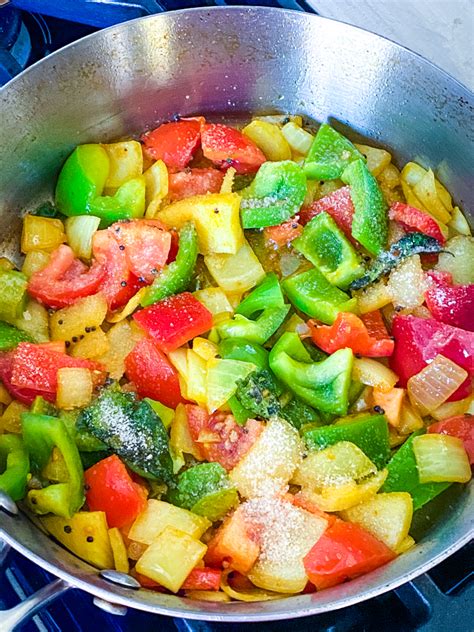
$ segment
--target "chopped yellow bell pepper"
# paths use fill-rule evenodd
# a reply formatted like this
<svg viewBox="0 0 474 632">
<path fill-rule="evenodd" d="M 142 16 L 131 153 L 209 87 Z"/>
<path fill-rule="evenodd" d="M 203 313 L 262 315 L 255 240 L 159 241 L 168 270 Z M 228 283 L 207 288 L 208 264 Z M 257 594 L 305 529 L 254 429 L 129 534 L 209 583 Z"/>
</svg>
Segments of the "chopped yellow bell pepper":
<svg viewBox="0 0 474 632">
<path fill-rule="evenodd" d="M 64 231 L 64 226 L 61 220 L 27 214 L 23 219 L 23 226 L 21 240 L 21 249 L 23 253 L 40 250 L 51 252 L 57 248 L 58 246 L 66 241 L 66 235 Z"/>
<path fill-rule="evenodd" d="M 278 125 L 266 121 L 254 120 L 243 129 L 242 133 L 252 140 L 262 151 L 268 160 L 273 161 L 291 160 L 291 149 L 286 139 Z"/>
<path fill-rule="evenodd" d="M 143 160 L 141 144 L 137 141 L 131 140 L 102 145 L 106 152 L 109 158 L 109 173 L 104 185 L 106 189 L 117 188 L 129 180 L 142 175 L 143 165 Z"/>
</svg>

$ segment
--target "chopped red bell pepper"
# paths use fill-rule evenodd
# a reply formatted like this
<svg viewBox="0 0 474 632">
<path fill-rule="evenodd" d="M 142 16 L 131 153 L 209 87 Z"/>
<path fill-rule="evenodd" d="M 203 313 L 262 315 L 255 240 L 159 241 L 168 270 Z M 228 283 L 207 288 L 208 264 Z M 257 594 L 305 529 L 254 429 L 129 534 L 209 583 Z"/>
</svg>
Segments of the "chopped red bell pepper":
<svg viewBox="0 0 474 632">
<path fill-rule="evenodd" d="M 396 555 L 392 550 L 369 533 L 356 524 L 338 520 L 325 531 L 304 559 L 304 567 L 310 581 L 320 590 L 333 586 L 371 571 L 394 559 Z"/>
<path fill-rule="evenodd" d="M 427 319 L 413 316 L 395 315 L 392 324 L 392 334 L 395 339 L 395 348 L 390 360 L 390 366 L 397 374 L 399 378 L 398 386 L 405 387 L 409 378 L 418 373 L 432 360 L 439 354 L 443 355 L 466 370 L 469 375 L 465 381 L 447 401 L 456 401 L 469 396 L 472 391 L 472 381 L 474 374 L 474 333 L 439 322 L 433 318 Z"/>
<path fill-rule="evenodd" d="M 127 222 L 117 222 L 108 229 L 113 235 L 125 257 L 128 268 L 142 283 L 151 283 L 159 272 L 167 262 L 169 252 L 171 244 L 171 234 L 165 226 L 157 220 L 135 220 Z"/>
<path fill-rule="evenodd" d="M 349 187 L 345 186 L 322 198 L 314 202 L 310 206 L 302 208 L 299 213 L 300 217 L 300 223 L 304 225 L 321 212 L 327 212 L 334 220 L 350 241 L 356 245 L 359 243 L 352 237 L 352 220 L 354 213 L 354 208 L 351 197 Z"/>
<path fill-rule="evenodd" d="M 55 403 L 55 393 L 52 393 L 36 389 L 32 389 L 20 388 L 14 385 L 11 380 L 12 376 L 12 370 L 13 352 L 9 352 L 0 354 L 0 380 L 12 398 L 17 400 L 27 405 L 31 405 L 36 397 L 40 395 L 44 399 L 52 403 Z"/>
<path fill-rule="evenodd" d="M 200 143 L 201 127 L 201 121 L 197 119 L 185 119 L 175 122 L 164 123 L 152 131 L 146 133 L 140 138 L 145 146 L 145 153 L 150 157 L 156 160 L 160 159 L 164 161 L 167 166 L 171 168 L 182 169 L 186 167 L 191 160 Z"/>
<path fill-rule="evenodd" d="M 84 472 L 85 494 L 88 507 L 90 511 L 105 511 L 108 526 L 121 528 L 131 523 L 146 507 L 147 494 L 144 487 L 133 481 L 124 464 L 117 455 L 113 455 L 100 461 Z"/>
<path fill-rule="evenodd" d="M 218 569 L 207 567 L 203 567 L 199 568 L 194 568 L 188 576 L 181 587 L 181 589 L 188 590 L 205 590 L 218 591 L 220 588 L 220 584 L 222 575 L 222 571 Z"/>
<path fill-rule="evenodd" d="M 223 172 L 213 168 L 195 168 L 187 170 L 169 174 L 169 182 L 168 197 L 170 201 L 177 201 L 191 196 L 209 193 L 216 193 L 220 192 L 224 176 Z"/>
<path fill-rule="evenodd" d="M 204 156 L 223 169 L 234 167 L 239 174 L 251 173 L 255 173 L 264 162 L 266 162 L 266 158 L 262 151 L 246 136 L 236 129 L 222 124 L 207 124 L 203 126 L 201 137 L 202 148 Z"/>
<path fill-rule="evenodd" d="M 468 455 L 471 465 L 474 465 L 474 416 L 469 414 L 465 414 L 463 415 L 459 415 L 433 423 L 427 429 L 428 433 L 434 433 L 445 434 L 457 437 L 463 441 L 465 449 Z"/>
<path fill-rule="evenodd" d="M 90 370 L 94 386 L 100 385 L 105 378 L 104 368 L 101 364 L 90 360 L 72 357 L 39 344 L 23 342 L 19 344 L 12 353 L 11 382 L 14 386 L 23 389 L 31 389 L 54 394 L 57 390 L 57 373 L 60 368 L 86 368 Z"/>
<path fill-rule="evenodd" d="M 154 341 L 150 339 L 142 339 L 135 346 L 129 355 L 125 358 L 126 375 L 135 385 L 139 395 L 159 401 L 166 406 L 174 409 L 177 405 L 183 401 L 181 394 L 178 376 L 177 372 L 163 353 L 157 347 Z"/>
<path fill-rule="evenodd" d="M 435 319 L 441 322 L 463 329 L 470 331 L 474 331 L 474 284 L 462 285 L 454 285 L 452 282 L 452 277 L 450 273 L 432 270 L 428 272 L 431 284 L 429 288 L 425 293 L 426 304 Z"/>
<path fill-rule="evenodd" d="M 189 430 L 192 438 L 197 444 L 203 456 L 206 460 L 219 463 L 228 471 L 232 469 L 249 450 L 253 445 L 263 429 L 262 423 L 253 419 L 249 419 L 244 426 L 238 425 L 232 415 L 219 412 L 210 415 L 201 407 L 194 405 L 186 405 L 186 410 Z"/>
<path fill-rule="evenodd" d="M 213 320 L 211 312 L 190 293 L 186 292 L 168 297 L 146 308 L 135 313 L 133 317 L 143 330 L 154 339 L 158 347 L 167 353 L 176 349 L 190 340 L 206 332 L 212 328 Z"/>
<path fill-rule="evenodd" d="M 354 353 L 369 357 L 384 357 L 389 356 L 393 353 L 394 341 L 389 337 L 379 311 L 365 315 L 361 318 L 352 313 L 339 312 L 334 323 L 329 326 L 310 321 L 307 322 L 311 329 L 311 335 L 313 343 L 329 354 L 343 348 L 351 348 Z"/>
<path fill-rule="evenodd" d="M 138 282 L 137 276 L 130 272 L 124 251 L 120 249 L 119 244 L 110 230 L 100 230 L 94 234 L 92 243 L 93 253 L 97 260 L 101 261 L 105 267 L 105 276 L 101 285 L 101 291 L 106 298 L 110 310 L 116 309 L 126 304 L 130 299 L 143 285 Z"/>
<path fill-rule="evenodd" d="M 294 239 L 300 236 L 303 231 L 303 226 L 296 221 L 296 219 L 291 219 L 276 226 L 272 226 L 264 228 L 264 241 L 268 248 L 282 248 L 286 246 L 289 246 Z"/>
<path fill-rule="evenodd" d="M 389 218 L 399 223 L 408 232 L 420 232 L 430 236 L 437 240 L 443 245 L 446 240 L 438 224 L 431 215 L 415 207 L 399 202 L 394 202 L 391 206 L 389 212 Z"/>
<path fill-rule="evenodd" d="M 32 274 L 28 283 L 28 290 L 29 294 L 50 308 L 60 308 L 72 304 L 79 298 L 91 295 L 97 292 L 105 276 L 106 270 L 104 264 L 96 260 L 89 268 L 78 259 L 76 259 L 73 251 L 69 246 L 62 244 L 53 252 L 47 266 Z"/>
</svg>

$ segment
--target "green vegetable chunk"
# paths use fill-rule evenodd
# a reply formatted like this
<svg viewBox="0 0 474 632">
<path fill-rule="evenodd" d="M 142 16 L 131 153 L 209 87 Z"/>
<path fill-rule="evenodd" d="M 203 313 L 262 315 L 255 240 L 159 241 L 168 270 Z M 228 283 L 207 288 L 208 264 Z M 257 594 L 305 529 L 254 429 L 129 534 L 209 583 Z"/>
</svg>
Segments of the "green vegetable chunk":
<svg viewBox="0 0 474 632">
<path fill-rule="evenodd" d="M 322 449 L 341 441 L 348 441 L 358 446 L 375 465 L 380 469 L 384 467 L 390 458 L 390 448 L 388 426 L 386 418 L 382 415 L 364 415 L 357 417 L 344 419 L 337 423 L 319 428 L 313 428 L 302 434 L 308 449 Z"/>
<path fill-rule="evenodd" d="M 25 308 L 27 296 L 26 292 L 27 284 L 27 279 L 25 275 L 20 272 L 13 270 L 2 270 L 0 273 L 0 320 L 8 323 L 12 323 L 21 316 Z"/>
<path fill-rule="evenodd" d="M 243 380 L 239 381 L 236 396 L 243 407 L 253 415 L 268 419 L 279 414 L 281 410 L 280 403 L 277 396 L 278 392 L 274 378 L 268 370 L 264 369 L 252 373 Z"/>
<path fill-rule="evenodd" d="M 31 489 L 27 495 L 28 506 L 35 513 L 42 515 L 49 513 L 68 518 L 78 511 L 84 502 L 83 485 L 83 470 L 78 450 L 63 421 L 55 417 L 32 413 L 23 413 L 22 418 L 22 425 L 24 444 L 30 456 L 32 472 L 41 479 L 43 469 L 49 462 L 53 449 L 57 448 L 62 456 L 66 470 L 64 480 L 51 484 L 46 480 L 43 489 Z"/>
<path fill-rule="evenodd" d="M 32 338 L 26 333 L 13 326 L 0 320 L 0 352 L 8 351 L 15 348 L 20 342 L 34 342 Z"/>
<path fill-rule="evenodd" d="M 280 413 L 280 416 L 287 420 L 292 425 L 299 430 L 304 426 L 311 424 L 315 424 L 319 426 L 322 422 L 321 417 L 316 410 L 304 402 L 295 397 L 288 402 L 282 409 Z"/>
<path fill-rule="evenodd" d="M 88 431 L 124 460 L 131 469 L 146 478 L 162 480 L 169 484 L 173 482 L 173 467 L 169 447 L 168 435 L 160 418 L 146 400 L 138 401 L 133 394 L 121 392 L 116 386 L 103 391 L 93 403 L 81 412 L 77 424 L 78 429 L 84 429 Z"/>
<path fill-rule="evenodd" d="M 306 196 L 306 177 L 301 167 L 292 161 L 270 162 L 263 163 L 251 184 L 241 191 L 242 198 L 241 207 L 242 224 L 244 229 L 254 229 L 277 225 L 291 218 L 300 208 Z"/>
<path fill-rule="evenodd" d="M 350 191 L 355 210 L 352 222 L 352 234 L 372 255 L 377 255 L 387 246 L 388 228 L 388 208 L 381 190 L 376 179 L 369 170 L 364 160 L 358 159 L 351 163 L 344 171 L 341 178 L 345 183 L 350 185 Z"/>
<path fill-rule="evenodd" d="M 344 311 L 354 312 L 357 303 L 355 298 L 351 298 L 341 290 L 331 285 L 318 269 L 313 268 L 304 272 L 289 277 L 283 281 L 282 286 L 289 299 L 295 307 L 310 316 L 318 319 L 327 324 L 332 324 L 336 318 L 338 313 Z"/>
<path fill-rule="evenodd" d="M 179 233 L 179 248 L 175 261 L 167 265 L 162 269 L 149 288 L 141 302 L 141 306 L 145 307 L 161 300 L 171 295 L 185 291 L 188 287 L 193 275 L 197 260 L 198 252 L 198 241 L 197 232 L 193 223 L 189 222 L 184 225 Z"/>
<path fill-rule="evenodd" d="M 312 362 L 297 334 L 288 332 L 283 335 L 271 350 L 269 359 L 270 367 L 277 377 L 296 395 L 306 403 L 315 408 L 322 411 L 335 414 L 346 414 L 349 404 L 348 399 L 353 361 L 352 351 L 348 349 L 339 350 L 321 362 Z"/>
<path fill-rule="evenodd" d="M 364 274 L 364 269 L 360 257 L 333 219 L 328 213 L 322 212 L 313 218 L 305 227 L 301 236 L 295 239 L 292 243 L 293 247 L 305 256 L 326 278 L 331 284 L 346 289 L 350 283 Z"/>
<path fill-rule="evenodd" d="M 324 180 L 331 180 L 340 178 L 344 170 L 348 164 L 357 159 L 363 159 L 362 155 L 354 145 L 345 137 L 327 124 L 322 124 L 319 129 L 314 139 L 304 164 L 304 171 L 309 179 Z"/>
<path fill-rule="evenodd" d="M 423 506 L 449 487 L 451 483 L 439 482 L 421 483 L 419 477 L 415 455 L 413 449 L 413 441 L 414 437 L 424 433 L 424 431 L 419 431 L 410 436 L 406 441 L 397 451 L 387 465 L 388 472 L 388 476 L 382 488 L 383 492 L 391 492 L 404 491 L 411 494 L 413 501 L 413 509 L 416 510 Z"/>
<path fill-rule="evenodd" d="M 4 434 L 0 436 L 0 489 L 7 494 L 15 501 L 20 500 L 25 497 L 28 473 L 30 469 L 28 453 L 20 436 L 15 434 Z"/>
<path fill-rule="evenodd" d="M 185 471 L 178 476 L 177 485 L 168 495 L 168 500 L 177 506 L 185 508 L 214 522 L 222 518 L 234 507 L 238 504 L 238 496 L 237 491 L 231 483 L 226 471 L 219 463 L 203 463 L 194 466 Z"/>
</svg>

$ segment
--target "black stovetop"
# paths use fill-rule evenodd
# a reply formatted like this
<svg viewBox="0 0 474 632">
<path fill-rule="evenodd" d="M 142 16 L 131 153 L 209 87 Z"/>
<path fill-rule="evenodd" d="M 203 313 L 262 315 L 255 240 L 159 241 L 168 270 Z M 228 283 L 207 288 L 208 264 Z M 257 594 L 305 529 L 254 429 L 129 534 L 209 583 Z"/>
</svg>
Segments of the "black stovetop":
<svg viewBox="0 0 474 632">
<path fill-rule="evenodd" d="M 68 592 L 22 627 L 22 632 L 88 632 L 101 629 L 113 632 L 152 631 L 169 632 L 237 632 L 245 628 L 245 632 L 298 632 L 446 632 L 464 632 L 474 629 L 474 587 L 472 565 L 474 547 L 472 543 L 428 573 L 394 591 L 349 608 L 300 620 L 254 624 L 225 624 L 190 621 L 156 616 L 130 610 L 123 616 L 112 615 L 95 607 L 90 596 L 78 590 Z M 67 44 L 99 29 L 134 18 L 160 12 L 198 6 L 237 5 L 279 6 L 287 9 L 316 12 L 305 0 L 155 0 L 11 0 L 4 6 L 0 6 L 0 86 L 36 61 Z M 50 575 L 11 550 L 0 570 L 0 608 L 11 607 L 52 580 Z"/>
</svg>

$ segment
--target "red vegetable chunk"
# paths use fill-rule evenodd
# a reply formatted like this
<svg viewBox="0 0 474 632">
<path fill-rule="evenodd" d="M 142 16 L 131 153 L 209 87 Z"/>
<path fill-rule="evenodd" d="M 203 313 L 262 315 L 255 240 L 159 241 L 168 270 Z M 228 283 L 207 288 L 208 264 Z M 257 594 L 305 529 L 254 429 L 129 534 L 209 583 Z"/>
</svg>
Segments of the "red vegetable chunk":
<svg viewBox="0 0 474 632">
<path fill-rule="evenodd" d="M 145 509 L 147 496 L 145 488 L 133 481 L 124 464 L 116 454 L 102 460 L 84 472 L 84 477 L 87 504 L 90 511 L 105 511 L 108 526 L 121 528 L 131 523 Z"/>
<path fill-rule="evenodd" d="M 0 379 L 7 390 L 11 397 L 27 405 L 31 405 L 36 397 L 40 396 L 53 404 L 55 400 L 55 393 L 45 391 L 36 389 L 28 389 L 15 386 L 12 382 L 12 372 L 13 352 L 0 354 Z"/>
<path fill-rule="evenodd" d="M 237 129 L 221 124 L 205 124 L 202 130 L 201 139 L 204 156 L 223 169 L 234 167 L 239 174 L 251 173 L 255 173 L 266 160 L 265 154 L 248 138 Z"/>
<path fill-rule="evenodd" d="M 266 246 L 270 248 L 282 248 L 290 245 L 293 240 L 300 236 L 303 231 L 303 226 L 296 221 L 296 219 L 291 219 L 277 226 L 266 227 L 264 230 L 264 238 Z"/>
<path fill-rule="evenodd" d="M 211 312 L 190 293 L 187 292 L 168 297 L 134 314 L 134 319 L 155 341 L 158 347 L 166 353 L 176 349 L 190 340 L 206 332 L 212 328 L 213 321 Z"/>
<path fill-rule="evenodd" d="M 337 520 L 334 524 L 327 529 L 304 559 L 305 570 L 311 582 L 320 590 L 333 586 L 378 568 L 396 557 L 395 553 L 384 544 L 356 524 Z"/>
<path fill-rule="evenodd" d="M 172 202 L 196 195 L 200 195 L 208 193 L 218 193 L 221 188 L 224 176 L 223 172 L 213 168 L 195 168 L 187 170 L 169 174 L 169 183 L 168 198 Z"/>
<path fill-rule="evenodd" d="M 201 122 L 197 119 L 184 119 L 177 122 L 164 123 L 154 130 L 143 135 L 141 139 L 145 146 L 146 155 L 156 160 L 162 159 L 169 168 L 182 169 L 188 165 L 198 147 L 200 142 Z"/>
<path fill-rule="evenodd" d="M 166 406 L 174 408 L 183 400 L 181 394 L 177 372 L 163 353 L 157 347 L 153 340 L 143 339 L 137 343 L 132 351 L 125 359 L 126 375 L 135 385 L 139 395 L 159 401 Z"/>
<path fill-rule="evenodd" d="M 103 365 L 90 360 L 72 357 L 65 354 L 54 351 L 43 345 L 24 342 L 18 345 L 12 355 L 12 366 L 11 383 L 16 387 L 43 391 L 54 394 L 57 390 L 57 373 L 60 368 L 86 368 L 90 370 L 94 385 L 97 386 L 102 383 L 105 377 Z"/>
<path fill-rule="evenodd" d="M 430 319 L 419 318 L 411 315 L 407 316 L 398 315 L 393 319 L 392 332 L 395 339 L 395 347 L 394 352 L 390 359 L 390 367 L 399 375 L 399 385 L 405 387 L 409 378 L 418 373 L 432 360 L 439 354 L 444 356 L 466 370 L 469 375 L 466 380 L 447 401 L 455 401 L 466 397 L 472 392 L 472 379 L 474 375 L 474 333 L 470 332 Z"/>
<path fill-rule="evenodd" d="M 314 217 L 322 212 L 328 212 L 350 241 L 358 246 L 358 242 L 352 237 L 352 220 L 354 213 L 354 208 L 350 194 L 350 188 L 346 186 L 341 188 L 330 194 L 314 202 L 308 207 L 303 207 L 300 212 L 300 222 L 304 225 L 310 221 Z"/>
<path fill-rule="evenodd" d="M 206 567 L 194 568 L 190 573 L 181 587 L 181 589 L 188 590 L 204 590 L 219 591 L 220 586 L 222 571 L 217 569 Z"/>
<path fill-rule="evenodd" d="M 34 273 L 30 278 L 28 284 L 28 293 L 49 308 L 60 308 L 72 304 L 79 298 L 91 295 L 98 291 L 105 276 L 106 269 L 102 262 L 96 261 L 88 268 L 79 260 L 75 258 L 74 253 L 70 247 L 62 244 L 52 253 L 48 264 L 42 269 Z"/>
<path fill-rule="evenodd" d="M 408 232 L 420 232 L 430 236 L 439 241 L 443 246 L 445 239 L 438 224 L 431 215 L 421 210 L 404 203 L 398 202 L 394 202 L 390 208 L 389 213 L 389 218 L 396 221 L 401 224 L 404 229 Z"/>
<path fill-rule="evenodd" d="M 472 466 L 474 463 L 474 416 L 467 414 L 463 415 L 459 415 L 433 423 L 428 427 L 427 431 L 430 433 L 447 434 L 458 438 L 462 440 Z"/>
<path fill-rule="evenodd" d="M 431 282 L 431 286 L 425 293 L 426 304 L 435 319 L 441 322 L 463 329 L 470 331 L 474 331 L 474 284 L 464 285 L 454 285 L 452 282 L 452 275 L 446 272 L 434 271 L 428 273 Z"/>
</svg>

